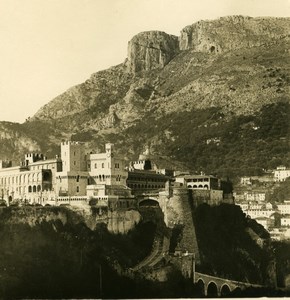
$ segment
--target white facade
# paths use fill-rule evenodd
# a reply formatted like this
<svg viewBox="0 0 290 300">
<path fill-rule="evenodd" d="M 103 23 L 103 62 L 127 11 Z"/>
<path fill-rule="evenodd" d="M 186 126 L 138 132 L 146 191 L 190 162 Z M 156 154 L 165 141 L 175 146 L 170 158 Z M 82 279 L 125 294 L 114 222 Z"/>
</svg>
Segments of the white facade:
<svg viewBox="0 0 290 300">
<path fill-rule="evenodd" d="M 282 217 L 281 220 L 281 226 L 286 226 L 286 227 L 290 226 L 290 216 L 286 217 Z"/>
<path fill-rule="evenodd" d="M 265 193 L 257 192 L 246 192 L 245 195 L 245 200 L 248 201 L 256 201 L 261 202 L 265 201 L 266 198 L 266 194 Z"/>
<path fill-rule="evenodd" d="M 285 202 L 281 204 L 277 204 L 278 209 L 281 214 L 290 214 L 290 203 L 289 201 L 285 201 Z"/>
<path fill-rule="evenodd" d="M 124 200 L 132 198 L 131 191 L 126 185 L 128 173 L 125 169 L 125 165 L 124 160 L 116 155 L 112 144 L 106 144 L 106 151 L 103 153 L 86 155 L 83 143 L 68 141 L 61 143 L 61 158 L 57 157 L 52 160 L 47 160 L 43 155 L 37 154 L 26 154 L 24 162 L 21 166 L 13 167 L 5 167 L 3 163 L 0 166 L 0 197 L 5 200 L 9 204 L 15 200 L 26 203 L 53 204 L 77 204 L 87 202 L 91 199 L 96 199 L 108 204 L 122 198 Z"/>
<path fill-rule="evenodd" d="M 275 213 L 275 210 L 271 209 L 247 209 L 249 210 L 245 211 L 244 212 L 253 219 L 255 219 L 261 217 L 265 217 L 269 218 L 271 215 Z"/>
<path fill-rule="evenodd" d="M 286 178 L 290 177 L 290 169 L 286 169 L 286 167 L 282 166 L 278 167 L 277 168 L 274 172 L 274 180 L 277 182 L 281 182 L 286 180 Z"/>
</svg>

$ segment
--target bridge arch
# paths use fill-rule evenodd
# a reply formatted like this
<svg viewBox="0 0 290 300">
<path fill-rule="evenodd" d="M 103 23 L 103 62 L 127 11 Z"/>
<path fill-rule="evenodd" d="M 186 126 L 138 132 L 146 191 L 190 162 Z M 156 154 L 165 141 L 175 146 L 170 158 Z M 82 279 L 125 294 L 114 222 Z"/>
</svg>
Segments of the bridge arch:
<svg viewBox="0 0 290 300">
<path fill-rule="evenodd" d="M 236 287 L 233 291 L 233 296 L 236 297 L 240 297 L 241 295 L 242 289 L 240 287 Z"/>
<path fill-rule="evenodd" d="M 207 297 L 215 298 L 219 296 L 218 293 L 218 289 L 217 284 L 213 281 L 212 281 L 208 283 L 207 288 L 207 294 L 206 292 Z"/>
<path fill-rule="evenodd" d="M 159 204 L 159 202 L 153 199 L 143 199 L 145 200 L 141 200 L 139 203 L 139 207 L 156 207 L 154 208 L 160 207 Z"/>
<path fill-rule="evenodd" d="M 205 287 L 205 283 L 200 277 L 196 283 L 196 287 L 198 296 L 203 297 L 206 295 Z"/>
<path fill-rule="evenodd" d="M 221 297 L 222 297 L 226 296 L 230 294 L 231 290 L 228 284 L 224 284 L 221 286 L 220 293 Z"/>
</svg>

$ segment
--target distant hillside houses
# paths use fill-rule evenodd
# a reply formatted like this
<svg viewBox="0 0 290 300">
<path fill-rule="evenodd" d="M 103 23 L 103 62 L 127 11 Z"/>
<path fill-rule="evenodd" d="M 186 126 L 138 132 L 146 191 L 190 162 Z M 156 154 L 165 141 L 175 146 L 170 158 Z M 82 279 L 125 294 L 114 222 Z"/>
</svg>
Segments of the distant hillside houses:
<svg viewBox="0 0 290 300">
<path fill-rule="evenodd" d="M 271 199 L 271 195 L 276 187 L 277 187 L 288 178 L 290 177 L 290 170 L 284 166 L 279 166 L 274 170 L 268 170 L 261 176 L 241 177 L 240 182 L 235 189 L 233 194 L 236 204 L 240 206 L 244 213 L 251 218 L 255 220 L 266 228 L 270 233 L 272 238 L 280 240 L 281 239 L 290 238 L 290 201 L 285 201 L 282 203 L 272 203 L 267 202 Z"/>
<path fill-rule="evenodd" d="M 24 159 L 19 166 L 12 166 L 10 162 L 0 162 L 0 198 L 5 201 L 8 205 L 25 204 L 52 205 L 80 205 L 87 204 L 112 209 L 123 208 L 128 209 L 136 207 L 136 196 L 148 193 L 158 193 L 164 190 L 166 186 L 173 186 L 173 182 L 190 190 L 196 204 L 206 202 L 210 204 L 217 204 L 223 201 L 224 195 L 221 185 L 221 181 L 215 176 L 197 175 L 174 176 L 174 170 L 160 169 L 150 160 L 150 154 L 147 150 L 139 156 L 138 160 L 132 162 L 127 166 L 123 157 L 119 156 L 115 150 L 114 145 L 109 143 L 105 144 L 105 151 L 101 153 L 85 153 L 85 146 L 82 142 L 66 141 L 60 144 L 60 155 L 48 160 L 43 154 L 30 153 L 25 155 Z"/>
<path fill-rule="evenodd" d="M 284 166 L 279 166 L 274 172 L 274 180 L 278 182 L 281 182 L 286 180 L 286 178 L 290 177 L 290 169 L 288 169 Z"/>
<path fill-rule="evenodd" d="M 290 200 L 282 203 L 273 204 L 269 203 L 262 203 L 252 202 L 244 203 L 246 202 L 240 203 L 236 203 L 236 205 L 240 206 L 243 212 L 249 217 L 255 220 L 260 224 L 266 229 L 268 230 L 272 238 L 276 240 L 290 239 Z"/>
<path fill-rule="evenodd" d="M 254 184 L 256 182 L 264 183 L 277 182 L 282 182 L 286 180 L 286 179 L 290 177 L 290 169 L 285 166 L 279 166 L 274 170 L 265 170 L 265 173 L 261 176 L 250 176 L 252 177 L 247 176 L 241 177 L 240 182 L 241 186 L 250 186 Z"/>
</svg>

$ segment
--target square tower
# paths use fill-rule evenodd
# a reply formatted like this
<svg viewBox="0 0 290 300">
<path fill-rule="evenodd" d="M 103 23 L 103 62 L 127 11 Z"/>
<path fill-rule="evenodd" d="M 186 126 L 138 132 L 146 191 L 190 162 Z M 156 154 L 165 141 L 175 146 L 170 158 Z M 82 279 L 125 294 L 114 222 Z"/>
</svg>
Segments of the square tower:
<svg viewBox="0 0 290 300">
<path fill-rule="evenodd" d="M 61 142 L 61 156 L 63 167 L 63 172 L 78 171 L 87 171 L 86 158 L 84 147 L 84 143 L 71 141 Z"/>
</svg>

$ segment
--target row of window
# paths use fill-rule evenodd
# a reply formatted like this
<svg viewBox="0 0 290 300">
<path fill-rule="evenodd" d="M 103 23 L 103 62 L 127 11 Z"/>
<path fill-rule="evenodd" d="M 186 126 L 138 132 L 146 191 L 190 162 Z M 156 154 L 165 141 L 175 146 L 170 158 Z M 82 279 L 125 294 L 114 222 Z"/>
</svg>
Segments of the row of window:
<svg viewBox="0 0 290 300">
<path fill-rule="evenodd" d="M 118 169 L 120 168 L 120 163 L 115 163 L 115 168 Z M 98 164 L 96 163 L 94 163 L 94 169 L 98 169 Z M 101 168 L 105 168 L 105 163 L 101 163 L 100 169 Z M 92 168 L 91 167 L 90 163 L 89 165 L 88 163 L 88 169 Z M 108 163 L 108 168 L 110 168 L 110 163 Z"/>
<path fill-rule="evenodd" d="M 37 186 L 28 186 L 27 188 L 25 187 L 16 187 L 14 191 L 14 189 L 5 190 L 7 189 L 2 189 L 1 191 L 2 195 L 6 194 L 7 193 L 13 193 L 15 192 L 21 194 L 26 192 L 31 193 L 39 192 L 41 191 L 45 193 L 51 191 L 55 190 L 49 187 L 43 190 L 42 189 L 40 185 Z"/>
<path fill-rule="evenodd" d="M 136 181 L 143 182 L 141 181 L 146 182 L 164 182 L 167 180 L 164 178 L 149 178 L 143 177 L 145 178 L 139 177 L 130 176 L 128 179 L 128 181 Z"/>
<path fill-rule="evenodd" d="M 192 179 L 188 179 L 187 182 L 209 182 L 209 178 L 194 178 Z"/>
<path fill-rule="evenodd" d="M 33 181 L 41 181 L 42 177 L 42 173 L 35 173 L 33 174 L 23 174 L 15 176 L 7 176 L 0 178 L 0 184 L 3 185 L 15 184 L 26 183 Z"/>
<path fill-rule="evenodd" d="M 68 197 L 64 198 L 57 198 L 57 201 L 62 202 L 77 201 L 85 201 L 88 199 L 85 197 L 80 198 L 78 197 L 79 198 L 73 197 Z"/>
<path fill-rule="evenodd" d="M 163 188 L 166 186 L 164 185 L 158 185 L 150 184 L 152 185 L 148 184 L 150 185 L 144 184 L 130 184 L 129 182 L 128 186 L 129 188 L 136 189 L 158 189 Z"/>
<path fill-rule="evenodd" d="M 200 188 L 207 189 L 210 187 L 207 185 L 197 185 L 199 186 L 195 185 L 191 186 L 193 185 L 188 185 L 188 188 Z"/>
<path fill-rule="evenodd" d="M 33 185 L 35 186 L 28 186 L 28 193 L 35 192 L 40 192 L 41 190 L 41 186 L 39 185 L 37 186 Z"/>
<path fill-rule="evenodd" d="M 30 167 L 31 171 L 39 170 L 44 169 L 55 169 L 54 165 L 46 164 L 48 165 L 42 165 L 32 166 Z"/>
</svg>

